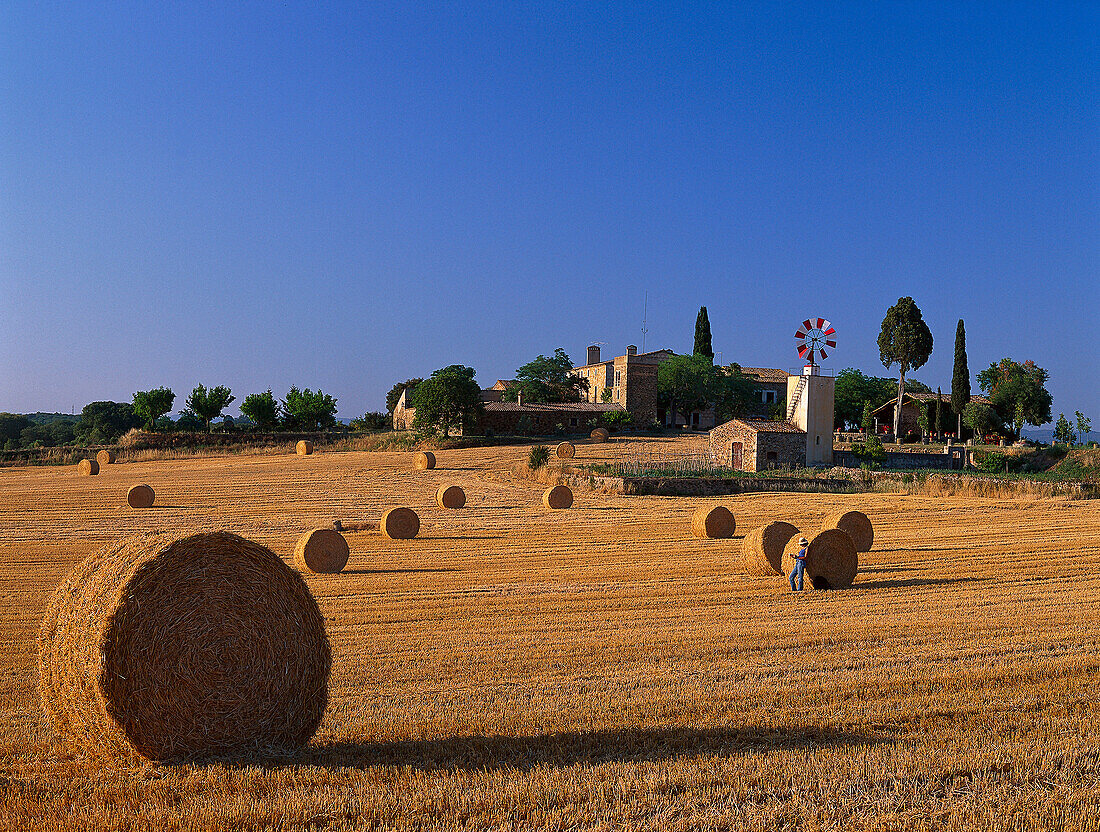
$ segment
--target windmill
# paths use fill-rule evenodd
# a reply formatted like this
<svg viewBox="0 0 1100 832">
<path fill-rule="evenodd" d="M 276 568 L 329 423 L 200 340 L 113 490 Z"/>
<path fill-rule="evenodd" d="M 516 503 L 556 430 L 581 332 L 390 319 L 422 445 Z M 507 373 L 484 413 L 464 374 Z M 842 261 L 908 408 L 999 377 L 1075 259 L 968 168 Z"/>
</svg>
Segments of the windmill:
<svg viewBox="0 0 1100 832">
<path fill-rule="evenodd" d="M 795 334 L 797 352 L 800 358 L 807 359 L 809 368 L 816 366 L 815 353 L 822 359 L 827 358 L 827 350 L 835 349 L 836 345 L 835 336 L 835 329 L 828 320 L 818 317 L 803 321 L 801 326 Z"/>
</svg>

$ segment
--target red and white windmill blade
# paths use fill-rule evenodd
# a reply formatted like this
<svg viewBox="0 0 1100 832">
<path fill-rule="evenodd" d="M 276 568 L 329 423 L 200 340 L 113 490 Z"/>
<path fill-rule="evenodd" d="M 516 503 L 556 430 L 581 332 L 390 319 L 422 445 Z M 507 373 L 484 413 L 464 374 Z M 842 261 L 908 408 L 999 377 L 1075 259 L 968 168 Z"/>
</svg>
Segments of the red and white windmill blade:
<svg viewBox="0 0 1100 832">
<path fill-rule="evenodd" d="M 827 356 L 826 348 L 830 350 L 836 348 L 835 330 L 827 319 L 819 318 L 805 320 L 795 335 L 799 357 L 808 360 L 811 365 L 815 363 L 815 352 L 824 360 Z"/>
</svg>

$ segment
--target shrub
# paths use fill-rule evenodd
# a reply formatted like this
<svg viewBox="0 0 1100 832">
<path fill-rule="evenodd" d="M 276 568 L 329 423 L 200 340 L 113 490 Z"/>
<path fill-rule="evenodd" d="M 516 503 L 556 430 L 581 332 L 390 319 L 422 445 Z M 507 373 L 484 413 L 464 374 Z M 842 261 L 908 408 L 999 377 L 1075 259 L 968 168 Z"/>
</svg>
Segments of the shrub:
<svg viewBox="0 0 1100 832">
<path fill-rule="evenodd" d="M 550 451 L 547 445 L 535 445 L 530 450 L 528 460 L 528 468 L 533 471 L 541 468 L 547 465 L 550 457 Z"/>
</svg>

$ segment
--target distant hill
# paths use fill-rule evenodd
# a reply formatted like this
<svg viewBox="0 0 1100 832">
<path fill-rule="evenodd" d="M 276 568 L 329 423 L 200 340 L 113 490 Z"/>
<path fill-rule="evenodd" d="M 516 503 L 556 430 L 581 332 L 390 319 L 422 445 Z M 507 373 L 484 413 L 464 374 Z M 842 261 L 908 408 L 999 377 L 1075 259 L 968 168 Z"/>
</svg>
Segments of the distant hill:
<svg viewBox="0 0 1100 832">
<path fill-rule="evenodd" d="M 30 414 L 24 414 L 33 424 L 42 425 L 48 425 L 62 420 L 76 421 L 80 421 L 80 416 L 70 414 L 37 412 Z"/>
</svg>

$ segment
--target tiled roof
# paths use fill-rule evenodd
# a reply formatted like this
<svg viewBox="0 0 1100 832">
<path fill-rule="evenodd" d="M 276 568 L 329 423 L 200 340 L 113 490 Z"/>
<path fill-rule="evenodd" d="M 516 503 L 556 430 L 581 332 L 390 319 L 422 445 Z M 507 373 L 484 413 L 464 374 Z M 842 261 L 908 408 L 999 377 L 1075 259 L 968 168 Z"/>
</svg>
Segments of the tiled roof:
<svg viewBox="0 0 1100 832">
<path fill-rule="evenodd" d="M 598 413 L 625 410 L 621 404 L 581 402 L 555 403 L 528 403 L 520 404 L 516 402 L 490 402 L 485 404 L 485 412 L 567 412 Z"/>
<path fill-rule="evenodd" d="M 746 367 L 742 366 L 740 369 L 743 374 L 753 376 L 759 381 L 768 382 L 780 382 L 785 383 L 788 377 L 788 373 L 784 370 L 772 368 Z"/>
<path fill-rule="evenodd" d="M 784 421 L 776 421 L 760 419 L 745 418 L 747 419 L 733 419 L 723 424 L 738 424 L 743 425 L 757 432 L 766 433 L 806 433 L 790 422 Z"/>
<path fill-rule="evenodd" d="M 905 396 L 919 401 L 935 401 L 937 393 L 912 392 L 914 393 L 906 392 Z M 979 395 L 971 395 L 970 401 L 981 404 L 989 405 L 991 402 L 986 397 Z M 940 396 L 941 401 L 946 402 L 950 401 L 950 393 L 942 393 Z"/>
</svg>

